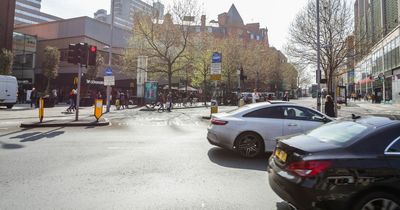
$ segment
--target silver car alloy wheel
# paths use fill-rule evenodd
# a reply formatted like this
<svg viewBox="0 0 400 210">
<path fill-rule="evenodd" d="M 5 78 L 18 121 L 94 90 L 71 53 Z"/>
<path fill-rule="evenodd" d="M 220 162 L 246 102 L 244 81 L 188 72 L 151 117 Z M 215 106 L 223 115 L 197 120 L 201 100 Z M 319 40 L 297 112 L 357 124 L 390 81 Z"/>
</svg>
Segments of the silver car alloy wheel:
<svg viewBox="0 0 400 210">
<path fill-rule="evenodd" d="M 363 205 L 362 210 L 400 210 L 400 208 L 399 204 L 389 199 L 385 198 L 376 198 Z"/>
<path fill-rule="evenodd" d="M 245 135 L 241 136 L 238 142 L 238 151 L 242 156 L 251 158 L 252 157 L 256 157 L 260 152 L 261 147 L 259 139 L 253 134 L 243 134 Z"/>
</svg>

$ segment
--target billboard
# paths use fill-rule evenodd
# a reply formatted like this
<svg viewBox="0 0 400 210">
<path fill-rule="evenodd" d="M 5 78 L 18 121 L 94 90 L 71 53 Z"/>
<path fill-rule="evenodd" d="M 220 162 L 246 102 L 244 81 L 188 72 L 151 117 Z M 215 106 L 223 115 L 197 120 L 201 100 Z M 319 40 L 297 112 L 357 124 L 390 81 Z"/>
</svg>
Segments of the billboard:
<svg viewBox="0 0 400 210">
<path fill-rule="evenodd" d="M 146 82 L 145 83 L 145 93 L 144 97 L 145 99 L 145 103 L 157 102 L 157 91 L 158 83 L 154 81 L 148 81 Z"/>
</svg>

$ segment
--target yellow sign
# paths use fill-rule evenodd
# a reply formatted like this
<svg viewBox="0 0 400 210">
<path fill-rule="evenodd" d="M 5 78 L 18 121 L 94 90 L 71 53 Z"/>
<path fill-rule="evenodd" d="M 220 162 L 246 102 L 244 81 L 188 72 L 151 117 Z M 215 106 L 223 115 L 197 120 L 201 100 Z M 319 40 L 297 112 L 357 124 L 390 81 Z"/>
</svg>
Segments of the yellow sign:
<svg viewBox="0 0 400 210">
<path fill-rule="evenodd" d="M 211 80 L 217 81 L 221 80 L 221 74 L 211 74 L 210 77 Z"/>
<path fill-rule="evenodd" d="M 95 100 L 94 115 L 97 121 L 99 120 L 103 113 L 103 100 L 101 99 L 97 99 Z"/>
<path fill-rule="evenodd" d="M 211 114 L 218 113 L 218 106 L 211 106 Z"/>
<path fill-rule="evenodd" d="M 39 117 L 40 123 L 42 122 L 44 115 L 44 102 L 43 98 L 40 98 L 39 101 Z"/>
<path fill-rule="evenodd" d="M 74 77 L 74 85 L 77 85 L 78 83 L 78 77 Z"/>
</svg>

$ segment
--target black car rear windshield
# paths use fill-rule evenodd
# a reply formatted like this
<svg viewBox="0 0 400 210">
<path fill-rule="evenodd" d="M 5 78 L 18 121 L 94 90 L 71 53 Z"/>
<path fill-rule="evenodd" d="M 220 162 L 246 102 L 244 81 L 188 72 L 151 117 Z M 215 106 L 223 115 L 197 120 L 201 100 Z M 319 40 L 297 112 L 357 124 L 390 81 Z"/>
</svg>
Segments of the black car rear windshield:
<svg viewBox="0 0 400 210">
<path fill-rule="evenodd" d="M 354 122 L 348 121 L 344 121 L 346 122 L 340 122 L 330 123 L 315 129 L 309 132 L 307 135 L 321 140 L 321 141 L 328 142 L 336 144 L 345 144 L 351 140 L 355 137 L 361 134 L 366 131 L 367 131 L 368 127 L 364 125 Z"/>
</svg>

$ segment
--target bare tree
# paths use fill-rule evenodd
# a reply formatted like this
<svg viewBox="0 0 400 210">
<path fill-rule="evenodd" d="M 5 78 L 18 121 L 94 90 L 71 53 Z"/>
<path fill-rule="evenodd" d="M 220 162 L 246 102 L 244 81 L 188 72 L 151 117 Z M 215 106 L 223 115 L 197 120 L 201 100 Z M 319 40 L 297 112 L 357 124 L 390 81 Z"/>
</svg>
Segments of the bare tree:
<svg viewBox="0 0 400 210">
<path fill-rule="evenodd" d="M 14 56 L 12 52 L 6 49 L 2 49 L 0 52 L 0 75 L 11 75 L 12 71 L 12 67 L 13 61 Z"/>
<path fill-rule="evenodd" d="M 186 52 L 190 38 L 193 33 L 191 26 L 194 24 L 198 13 L 197 3 L 193 0 L 181 0 L 174 3 L 171 10 L 165 16 L 163 21 L 161 21 L 151 15 L 141 13 L 135 14 L 134 36 L 131 42 L 133 47 L 131 55 L 135 57 L 140 55 L 147 56 L 149 65 L 148 70 L 151 73 L 160 73 L 168 77 L 168 81 L 169 91 L 171 91 L 171 87 L 173 75 L 177 72 L 187 68 L 189 64 Z"/>
<path fill-rule="evenodd" d="M 56 48 L 49 46 L 47 46 L 44 50 L 44 58 L 45 58 L 42 64 L 42 71 L 43 75 L 47 77 L 46 95 L 47 94 L 49 94 L 50 90 L 50 83 L 52 79 L 55 79 L 58 74 L 60 59 L 60 51 Z"/>
<path fill-rule="evenodd" d="M 353 25 L 352 10 L 349 2 L 345 0 L 321 0 L 320 17 L 320 22 L 321 32 L 320 36 L 321 42 L 321 66 L 327 80 L 328 90 L 331 94 L 334 90 L 334 86 L 333 83 L 334 77 L 338 69 L 345 64 L 347 53 L 347 48 L 346 39 L 353 31 Z M 294 61 L 300 63 L 308 65 L 316 66 L 317 62 L 317 32 L 316 24 L 317 10 L 315 1 L 309 1 L 307 5 L 296 17 L 289 30 L 289 39 L 287 47 L 287 52 Z"/>
</svg>

